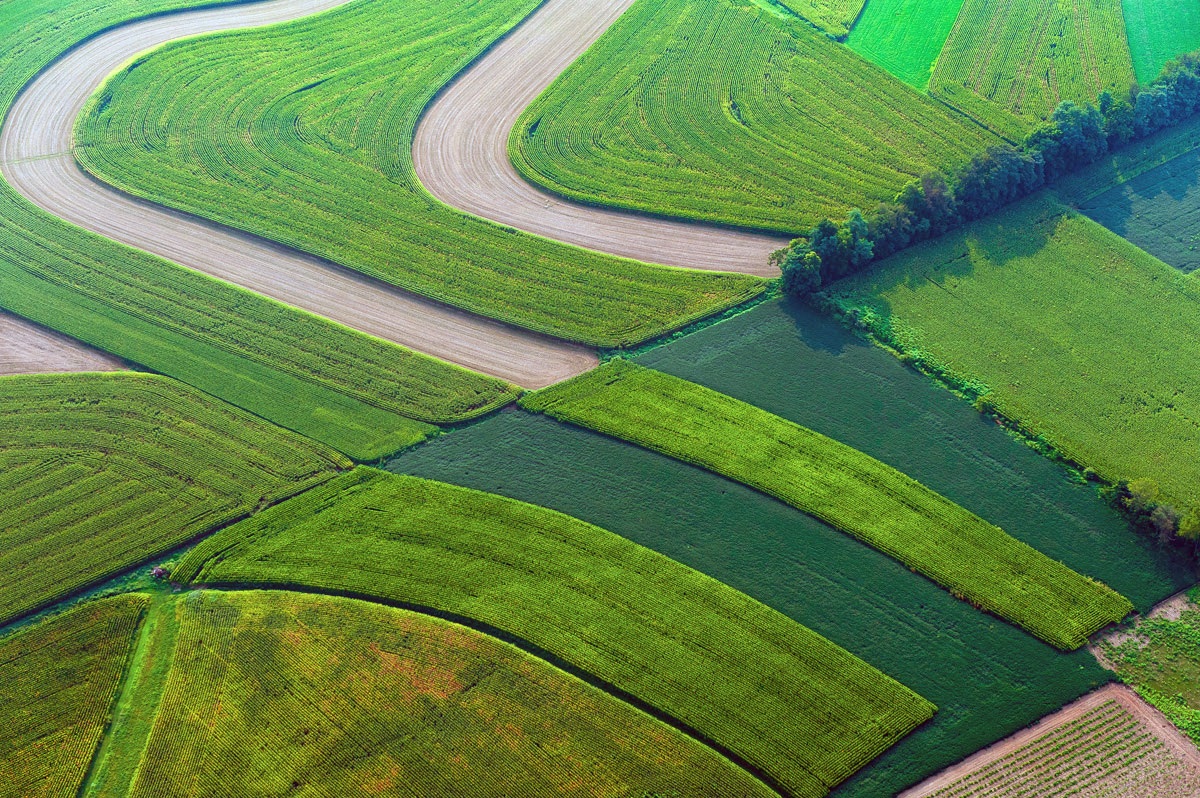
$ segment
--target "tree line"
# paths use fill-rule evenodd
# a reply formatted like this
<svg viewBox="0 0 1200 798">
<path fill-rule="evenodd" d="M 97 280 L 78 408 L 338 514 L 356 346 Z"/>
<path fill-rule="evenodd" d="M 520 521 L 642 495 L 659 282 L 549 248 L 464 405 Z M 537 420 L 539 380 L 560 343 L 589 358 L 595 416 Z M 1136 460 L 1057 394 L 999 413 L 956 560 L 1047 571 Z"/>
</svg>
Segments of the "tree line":
<svg viewBox="0 0 1200 798">
<path fill-rule="evenodd" d="M 855 208 L 840 224 L 823 218 L 814 227 L 771 255 L 771 262 L 781 269 L 783 290 L 790 295 L 803 296 L 819 290 L 822 285 L 864 269 L 868 264 L 989 214 L 1010 203 L 1032 193 L 1060 177 L 1092 163 L 1113 150 L 1185 120 L 1200 110 L 1200 50 L 1169 62 L 1158 77 L 1145 87 L 1135 83 L 1119 98 L 1105 90 L 1094 103 L 1061 102 L 1046 123 L 1031 132 L 1017 147 L 1006 143 L 991 147 L 955 170 L 930 172 L 909 183 L 891 202 L 883 202 L 866 214 Z"/>
</svg>

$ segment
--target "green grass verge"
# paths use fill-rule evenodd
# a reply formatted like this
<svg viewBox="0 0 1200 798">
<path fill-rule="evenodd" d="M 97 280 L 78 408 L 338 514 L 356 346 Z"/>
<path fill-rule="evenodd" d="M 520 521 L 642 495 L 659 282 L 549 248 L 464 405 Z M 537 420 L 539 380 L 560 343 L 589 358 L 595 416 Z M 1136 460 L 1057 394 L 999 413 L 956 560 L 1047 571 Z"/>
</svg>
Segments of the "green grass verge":
<svg viewBox="0 0 1200 798">
<path fill-rule="evenodd" d="M 850 447 L 760 409 L 694 383 L 623 361 L 612 361 L 582 376 L 526 396 L 522 407 L 609 434 L 701 466 L 765 492 L 815 516 L 889 554 L 973 604 L 1001 616 L 1063 650 L 1083 646 L 1089 634 L 1131 612 L 1131 602 L 1104 585 L 1076 573 L 894 469 Z"/>
<path fill-rule="evenodd" d="M 819 217 L 842 218 L 852 206 L 867 208 L 892 197 L 913 177 L 931 169 L 955 167 L 996 139 L 806 25 L 786 22 L 747 0 L 639 0 L 520 116 L 509 141 L 510 158 L 525 177 L 555 192 L 582 201 L 743 226 L 795 232 L 812 226 Z"/>
<path fill-rule="evenodd" d="M 1102 90 L 1123 91 L 1135 80 L 1122 12 L 1116 0 L 1075 0 L 1067 4 L 1056 0 L 966 0 L 934 69 L 929 90 L 935 97 L 973 116 L 1002 135 L 1015 140 L 1034 125 L 1047 118 L 1061 100 L 1094 102 Z"/>
<path fill-rule="evenodd" d="M 714 580 L 601 529 L 550 510 L 450 485 L 361 468 L 225 530 L 196 546 L 175 572 L 180 579 L 209 583 L 301 585 L 420 605 L 478 620 L 524 640 L 677 719 L 738 756 L 794 795 L 820 796 L 931 716 L 933 705 L 807 629 Z"/>
<path fill-rule="evenodd" d="M 846 41 L 850 48 L 915 88 L 923 90 L 927 87 L 936 61 L 959 13 L 964 0 L 870 0 Z"/>
<path fill-rule="evenodd" d="M 290 24 L 190 40 L 161 48 L 112 76 L 78 119 L 76 158 L 93 174 L 125 191 L 279 241 L 436 300 L 554 336 L 601 346 L 626 346 L 653 337 L 759 294 L 767 284 L 759 278 L 656 266 L 587 251 L 496 225 L 451 209 L 432 198 L 417 181 L 410 155 L 415 123 L 435 92 L 534 8 L 535 0 L 501 0 L 484 6 L 397 0 L 383 3 L 362 2 Z"/>
<path fill-rule="evenodd" d="M 0 423 L 7 431 L 0 445 L 0 568 L 0 624 L 164 552 L 199 534 L 328 479 L 352 463 L 326 446 L 282 429 L 164 377 L 133 373 L 102 374 L 0 377 Z"/>
<path fill-rule="evenodd" d="M 878 265 L 872 272 L 834 285 L 830 295 L 842 308 L 856 308 L 876 336 L 915 362 L 976 393 L 1034 436 L 1042 437 L 1069 459 L 1091 468 L 1107 479 L 1153 479 L 1166 501 L 1183 510 L 1200 505 L 1200 448 L 1197 444 L 1200 401 L 1192 388 L 1200 379 L 1200 283 L 1158 261 L 1084 216 L 1070 212 L 1044 194 L 938 240 L 915 247 Z"/>
<path fill-rule="evenodd" d="M 474 417 L 512 400 L 518 391 L 514 386 L 420 355 L 91 234 L 39 210 L 0 181 L 0 307 L 189 384 L 362 459 L 375 459 L 424 438 L 433 428 L 420 422 L 447 423 Z M 81 0 L 10 0 L 0 21 L 0 115 L 6 113 L 19 90 L 50 62 L 83 38 L 132 18 L 188 6 L 189 2 L 120 0 L 99 5 Z"/>
<path fill-rule="evenodd" d="M 1139 82 L 1148 83 L 1156 77 L 1167 62 L 1180 55 L 1200 48 L 1200 7 L 1190 0 L 1121 0 L 1134 69 Z"/>
<path fill-rule="evenodd" d="M 147 598 L 140 594 L 130 594 L 85 604 L 0 641 L 0 679 L 4 686 L 4 700 L 0 702 L 0 793 L 9 796 L 45 798 L 75 798 L 109 718 L 111 704 L 118 689 Z"/>
<path fill-rule="evenodd" d="M 425 615 L 345 598 L 272 591 L 222 592 L 191 592 L 178 601 L 178 644 L 163 699 L 130 797 L 229 795 L 231 777 L 240 795 L 284 795 L 294 792 L 327 795 L 384 794 L 393 795 L 720 796 L 765 798 L 775 794 L 716 752 L 625 703 L 520 650 L 475 631 Z"/>
</svg>

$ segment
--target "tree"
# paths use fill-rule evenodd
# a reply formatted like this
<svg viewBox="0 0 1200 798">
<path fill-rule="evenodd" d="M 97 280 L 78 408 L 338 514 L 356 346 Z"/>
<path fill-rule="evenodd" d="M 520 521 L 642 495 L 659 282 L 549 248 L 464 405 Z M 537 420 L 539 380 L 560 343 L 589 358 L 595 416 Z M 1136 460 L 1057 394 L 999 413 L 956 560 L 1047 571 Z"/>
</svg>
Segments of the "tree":
<svg viewBox="0 0 1200 798">
<path fill-rule="evenodd" d="M 789 296 L 804 297 L 818 290 L 822 283 L 822 263 L 819 255 L 806 247 L 797 247 L 791 249 L 781 263 L 783 291 Z"/>
</svg>

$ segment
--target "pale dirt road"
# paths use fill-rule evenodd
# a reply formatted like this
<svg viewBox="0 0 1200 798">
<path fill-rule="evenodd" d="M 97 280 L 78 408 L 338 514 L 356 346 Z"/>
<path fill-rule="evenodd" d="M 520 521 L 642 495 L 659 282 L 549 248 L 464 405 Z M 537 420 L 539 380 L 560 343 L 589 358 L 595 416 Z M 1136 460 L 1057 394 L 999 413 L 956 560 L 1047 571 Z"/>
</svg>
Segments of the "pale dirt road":
<svg viewBox="0 0 1200 798">
<path fill-rule="evenodd" d="M 338 266 L 258 238 L 129 197 L 94 180 L 81 171 L 70 154 L 73 123 L 85 102 L 107 76 L 136 54 L 178 37 L 287 21 L 341 5 L 346 0 L 273 0 L 262 3 L 172 14 L 124 25 L 82 44 L 37 77 L 20 96 L 0 133 L 0 174 L 23 195 L 47 211 L 100 234 L 385 339 L 486 374 L 504 378 L 526 388 L 541 387 L 593 368 L 598 357 L 589 349 L 508 326 L 426 300 Z"/>
<path fill-rule="evenodd" d="M 123 369 L 124 365 L 120 359 L 91 348 L 76 340 L 41 327 L 19 317 L 0 311 L 0 376 L 20 374 L 110 371 Z"/>
<path fill-rule="evenodd" d="M 416 131 L 413 152 L 418 178 L 435 197 L 456 208 L 506 225 L 595 250 L 646 261 L 686 267 L 739 272 L 775 277 L 779 272 L 768 264 L 769 253 L 787 244 L 787 237 L 744 232 L 687 222 L 674 221 L 577 204 L 533 186 L 521 177 L 507 157 L 507 138 L 520 113 L 624 12 L 634 0 L 548 0 L 532 15 L 452 83 L 426 111 Z"/>
</svg>

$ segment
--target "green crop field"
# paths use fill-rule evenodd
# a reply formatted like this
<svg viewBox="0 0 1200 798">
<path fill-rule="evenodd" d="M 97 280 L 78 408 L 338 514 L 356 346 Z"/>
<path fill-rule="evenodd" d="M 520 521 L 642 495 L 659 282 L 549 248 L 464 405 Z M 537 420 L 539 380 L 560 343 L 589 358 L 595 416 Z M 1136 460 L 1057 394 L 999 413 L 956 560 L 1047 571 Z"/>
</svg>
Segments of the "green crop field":
<svg viewBox="0 0 1200 798">
<path fill-rule="evenodd" d="M 963 0 L 870 0 L 845 43 L 852 49 L 917 89 L 924 90 L 928 85 L 935 63 L 962 7 Z"/>
<path fill-rule="evenodd" d="M 1163 66 L 1173 58 L 1200 48 L 1200 7 L 1192 0 L 1123 0 L 1122 5 L 1132 59 L 1138 82 L 1147 83 L 1157 77 Z"/>
<path fill-rule="evenodd" d="M 411 160 L 411 143 L 417 119 L 436 91 L 492 42 L 533 9 L 533 0 L 509 0 L 468 6 L 448 0 L 408 3 L 357 2 L 345 8 L 291 24 L 170 44 L 113 76 L 78 121 L 76 159 L 100 178 L 123 190 L 288 244 L 439 301 L 559 337 L 606 347 L 636 343 L 758 294 L 766 283 L 755 277 L 653 266 L 585 251 L 482 221 L 437 203 L 418 183 Z"/>
<path fill-rule="evenodd" d="M 1003 136 L 1017 140 L 1029 127 L 1047 118 L 1061 100 L 1094 101 L 1102 90 L 1125 91 L 1135 79 L 1119 0 L 966 0 L 934 69 L 929 91 L 937 98 L 973 116 Z"/>
<path fill-rule="evenodd" d="M 872 272 L 833 286 L 832 295 L 841 306 L 860 308 L 875 334 L 914 359 L 972 386 L 1005 415 L 1053 445 L 1068 458 L 1090 467 L 1111 481 L 1149 479 L 1157 483 L 1166 501 L 1183 510 L 1200 505 L 1199 397 L 1191 389 L 1200 378 L 1200 283 L 1151 257 L 1099 225 L 1043 196 L 1029 199 L 990 219 L 889 259 Z"/>
<path fill-rule="evenodd" d="M 167 378 L 130 373 L 0 377 L 0 425 L 6 432 L 0 444 L 0 568 L 0 624 L 172 548 L 201 533 L 332 477 L 351 462 L 333 450 L 277 427 Z"/>
<path fill-rule="evenodd" d="M 928 719 L 935 708 L 916 694 L 802 626 L 714 580 L 601 529 L 553 511 L 478 491 L 361 468 L 222 531 L 194 548 L 175 571 L 177 578 L 202 583 L 301 585 L 414 604 L 482 622 L 524 640 L 682 722 L 737 755 L 796 796 L 820 796 Z"/>
<path fill-rule="evenodd" d="M 0 180 L 0 214 L 5 228 L 0 240 L 0 307 L 190 384 L 280 424 L 330 444 L 362 460 L 377 458 L 420 440 L 433 429 L 412 419 L 441 423 L 467 419 L 512 400 L 514 387 L 405 350 L 80 230 L 38 210 Z M 89 0 L 8 0 L 0 17 L 0 114 L 7 112 L 20 88 L 68 47 L 104 28 L 133 17 L 189 4 L 175 1 L 94 3 Z"/>
<path fill-rule="evenodd" d="M 894 469 L 850 447 L 753 406 L 682 379 L 622 361 L 613 361 L 587 374 L 527 396 L 521 402 L 525 408 L 621 438 L 728 476 L 797 507 L 893 556 L 973 604 L 1005 618 L 1063 650 L 1078 648 L 1095 630 L 1124 617 L 1133 608 L 1129 601 L 1104 585 L 1076 573 Z"/>
<path fill-rule="evenodd" d="M 5 687 L 0 705 L 0 795 L 24 798 L 75 798 L 105 727 L 146 600 L 145 596 L 129 594 L 82 605 L 0 641 L 0 681 Z"/>
<path fill-rule="evenodd" d="M 807 229 L 820 217 L 842 218 L 852 206 L 867 208 L 893 197 L 910 179 L 934 167 L 952 167 L 995 141 L 990 136 L 804 24 L 790 24 L 747 0 L 640 0 L 522 114 L 510 137 L 509 151 L 515 165 L 529 179 L 568 197 L 652 212 L 783 231 Z"/>
<path fill-rule="evenodd" d="M 865 0 L 754 0 L 765 9 L 774 13 L 786 20 L 802 19 L 838 39 L 844 39 L 862 10 Z"/>
<path fill-rule="evenodd" d="M 373 794 L 427 796 L 491 795 L 634 796 L 643 795 L 759 797 L 775 794 L 714 751 L 619 700 L 511 646 L 464 627 L 423 615 L 349 599 L 288 592 L 192 592 L 178 602 L 178 641 L 158 714 L 131 792 L 131 797 L 284 795 L 293 791 L 317 795 Z"/>
</svg>

